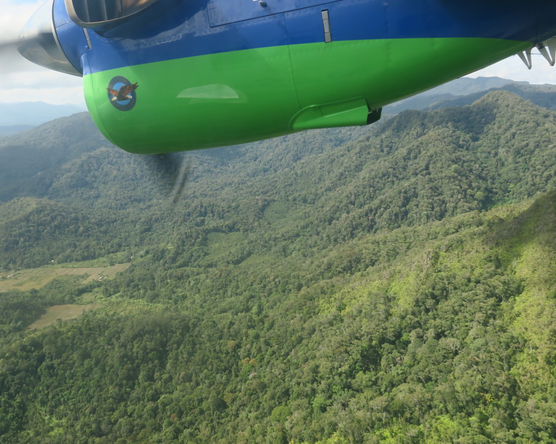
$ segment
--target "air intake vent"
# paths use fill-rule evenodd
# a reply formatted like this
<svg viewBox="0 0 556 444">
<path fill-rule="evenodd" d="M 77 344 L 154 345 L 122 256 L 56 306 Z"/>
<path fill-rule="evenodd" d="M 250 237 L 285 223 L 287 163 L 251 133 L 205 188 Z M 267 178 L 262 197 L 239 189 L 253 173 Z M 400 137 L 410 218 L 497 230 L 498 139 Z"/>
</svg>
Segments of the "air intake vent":
<svg viewBox="0 0 556 444">
<path fill-rule="evenodd" d="M 65 0 L 66 8 L 71 19 L 80 26 L 88 28 L 104 28 L 108 25 L 116 25 L 126 19 L 150 6 L 158 0 Z"/>
</svg>

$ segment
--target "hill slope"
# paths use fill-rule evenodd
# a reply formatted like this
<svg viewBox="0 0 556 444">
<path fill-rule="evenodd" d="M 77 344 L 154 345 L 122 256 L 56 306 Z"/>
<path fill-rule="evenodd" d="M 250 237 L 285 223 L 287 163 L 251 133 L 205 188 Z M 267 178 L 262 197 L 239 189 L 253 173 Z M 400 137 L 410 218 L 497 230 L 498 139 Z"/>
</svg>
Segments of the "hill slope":
<svg viewBox="0 0 556 444">
<path fill-rule="evenodd" d="M 93 139 L 87 138 L 88 147 L 74 148 L 75 158 L 47 174 L 43 172 L 21 182 L 19 192 L 60 202 L 89 219 L 119 220 L 111 236 L 122 239 L 119 248 L 157 243 L 170 234 L 181 237 L 185 232 L 193 239 L 203 239 L 211 232 L 238 232 L 254 239 L 246 241 L 250 246 L 268 250 L 271 239 L 292 239 L 299 249 L 326 246 L 351 239 L 363 233 L 406 226 L 414 226 L 475 210 L 483 210 L 504 202 L 516 202 L 555 188 L 556 150 L 553 140 L 556 119 L 555 114 L 505 92 L 496 92 L 467 107 L 429 112 L 406 112 L 376 128 L 345 129 L 306 133 L 242 147 L 188 153 L 183 157 L 189 168 L 189 175 L 180 200 L 174 203 L 171 194 L 174 175 L 165 170 L 154 170 L 146 158 L 128 154 L 113 148 L 94 148 Z M 87 258 L 76 249 L 53 248 L 52 253 L 81 260 Z M 6 268 L 17 264 L 0 239 L 3 263 Z M 14 228 L 17 232 L 26 230 L 22 221 Z M 105 244 L 105 238 L 96 238 L 99 245 Z M 26 262 L 25 267 L 43 264 Z M 28 186 L 35 183 L 41 184 L 35 188 Z M 41 248 L 39 240 L 34 248 Z"/>
<path fill-rule="evenodd" d="M 556 434 L 556 381 L 553 370 L 556 347 L 554 341 L 556 244 L 555 141 L 556 114 L 504 91 L 489 94 L 470 106 L 429 112 L 405 112 L 377 127 L 312 132 L 241 147 L 185 154 L 189 178 L 177 199 L 171 192 L 175 164 L 158 166 L 100 143 L 75 148 L 69 161 L 52 162 L 45 188 L 31 187 L 0 207 L 0 259 L 5 269 L 107 257 L 133 263 L 116 278 L 84 284 L 61 280 L 29 293 L 9 292 L 0 297 L 0 412 L 0 435 L 5 442 L 118 442 L 327 442 L 511 442 L 550 441 Z M 49 304 L 97 302 L 98 306 L 77 320 L 26 333 L 23 329 Z M 53 144 L 35 152 L 53 159 L 65 151 Z M 38 167 L 19 182 L 24 185 L 42 171 Z"/>
<path fill-rule="evenodd" d="M 473 213 L 419 227 L 366 236 L 309 258 L 299 254 L 280 259 L 270 256 L 235 264 L 219 260 L 217 252 L 211 252 L 215 265 L 198 268 L 179 265 L 171 250 L 154 252 L 104 288 L 106 297 L 150 300 L 139 312 L 107 313 L 96 310 L 74 323 L 46 329 L 4 348 L 0 381 L 3 417 L 12 419 L 1 432 L 9 443 L 41 437 L 44 442 L 73 442 L 84 437 L 99 442 L 115 442 L 119 437 L 133 440 L 193 442 L 253 442 L 267 440 L 313 442 L 335 434 L 350 443 L 394 439 L 412 442 L 548 440 L 556 432 L 553 364 L 556 348 L 553 339 L 556 305 L 553 297 L 556 238 L 556 196 L 552 193 L 517 207 L 503 207 L 485 214 Z M 169 301 L 168 309 L 152 302 Z"/>
<path fill-rule="evenodd" d="M 556 109 L 556 85 L 535 85 L 524 82 L 514 82 L 507 80 L 495 78 L 479 78 L 477 79 L 460 79 L 445 85 L 388 106 L 384 108 L 384 114 L 396 114 L 408 110 L 427 110 L 470 105 L 490 92 L 499 91 L 507 91 L 531 101 L 537 105 L 552 110 Z"/>
</svg>

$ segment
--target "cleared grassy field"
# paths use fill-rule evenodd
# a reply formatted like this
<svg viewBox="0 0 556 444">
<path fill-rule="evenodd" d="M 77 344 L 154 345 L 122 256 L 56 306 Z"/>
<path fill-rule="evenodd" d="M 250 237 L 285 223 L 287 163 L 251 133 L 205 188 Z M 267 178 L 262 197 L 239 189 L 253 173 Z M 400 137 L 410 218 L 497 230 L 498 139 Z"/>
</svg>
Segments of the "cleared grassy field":
<svg viewBox="0 0 556 444">
<path fill-rule="evenodd" d="M 47 267 L 32 269 L 21 270 L 14 273 L 0 273 L 0 292 L 11 290 L 19 290 L 24 291 L 41 288 L 59 276 L 86 276 L 83 281 L 85 283 L 97 279 L 111 278 L 128 268 L 131 264 L 127 263 L 104 267 Z"/>
<path fill-rule="evenodd" d="M 47 312 L 36 321 L 28 327 L 29 330 L 45 328 L 55 322 L 59 319 L 63 321 L 76 318 L 81 315 L 86 311 L 94 307 L 94 304 L 84 305 L 71 305 L 58 305 L 47 308 Z"/>
</svg>

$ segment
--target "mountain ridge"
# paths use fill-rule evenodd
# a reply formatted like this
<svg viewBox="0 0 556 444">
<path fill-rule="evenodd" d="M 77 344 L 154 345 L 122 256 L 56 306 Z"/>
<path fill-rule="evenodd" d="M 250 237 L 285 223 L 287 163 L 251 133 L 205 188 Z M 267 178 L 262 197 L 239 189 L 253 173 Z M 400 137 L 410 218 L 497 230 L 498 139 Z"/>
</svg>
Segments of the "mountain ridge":
<svg viewBox="0 0 556 444">
<path fill-rule="evenodd" d="M 0 441 L 10 442 L 231 442 L 549 442 L 556 433 L 556 380 L 554 374 L 556 307 L 556 142 L 556 113 L 505 91 L 495 91 L 468 106 L 427 111 L 406 111 L 376 126 L 308 132 L 244 146 L 181 154 L 159 164 L 106 145 L 86 115 L 75 116 L 40 129 L 31 136 L 0 142 L 0 154 L 21 148 L 10 167 L 21 170 L 0 184 L 0 191 L 18 178 L 19 188 L 3 194 L 8 201 L 0 205 L 0 280 L 22 268 L 67 266 L 82 269 L 95 263 L 132 263 L 124 272 L 105 280 L 59 279 L 30 291 L 3 292 L 0 304 L 0 417 Z M 59 322 L 37 332 L 24 330 L 44 308 L 59 304 L 95 304 L 94 308 L 73 321 Z M 184 164 L 187 178 L 177 197 L 173 191 L 175 174 Z M 43 167 L 25 167 L 26 153 L 32 153 Z M 80 146 L 64 147 L 63 143 L 82 140 Z"/>
<path fill-rule="evenodd" d="M 141 224 L 152 225 L 152 214 L 160 213 L 156 226 L 140 237 L 151 242 L 163 237 L 177 221 L 188 230 L 200 225 L 205 232 L 224 230 L 248 233 L 275 225 L 283 235 L 303 234 L 304 244 L 313 248 L 322 242 L 322 236 L 337 242 L 363 232 L 417 225 L 470 211 L 487 209 L 506 202 L 517 202 L 556 187 L 554 171 L 554 145 L 551 140 L 556 124 L 555 114 L 505 92 L 494 92 L 468 107 L 425 112 L 407 111 L 377 127 L 318 131 L 244 146 L 182 154 L 167 169 L 153 169 L 147 158 L 129 154 L 112 147 L 106 147 L 100 134 L 72 151 L 72 156 L 53 156 L 59 165 L 37 173 L 34 169 L 18 184 L 12 176 L 0 188 L 5 194 L 16 188 L 12 195 L 45 198 L 63 203 L 86 215 L 93 211 L 111 220 L 117 213 L 121 219 L 121 239 L 127 239 Z M 180 200 L 173 202 L 170 193 L 181 161 L 189 163 L 189 173 Z M 64 123 L 56 122 L 46 133 L 51 134 L 73 128 L 76 121 L 87 121 L 88 131 L 96 132 L 87 115 L 72 117 Z M 42 165 L 52 165 L 53 160 L 38 162 Z M 519 180 L 528 185 L 514 187 Z M 14 146 L 8 143 L 0 152 Z M 314 221 L 314 228 L 307 224 L 307 220 Z M 52 142 L 63 139 L 53 135 Z M 240 203 L 237 195 L 245 196 Z M 351 135 L 352 141 L 343 143 Z"/>
<path fill-rule="evenodd" d="M 38 126 L 60 117 L 64 117 L 73 114 L 85 111 L 82 107 L 75 105 L 68 104 L 64 105 L 56 105 L 43 102 L 0 102 L 0 127 L 23 125 Z"/>
</svg>

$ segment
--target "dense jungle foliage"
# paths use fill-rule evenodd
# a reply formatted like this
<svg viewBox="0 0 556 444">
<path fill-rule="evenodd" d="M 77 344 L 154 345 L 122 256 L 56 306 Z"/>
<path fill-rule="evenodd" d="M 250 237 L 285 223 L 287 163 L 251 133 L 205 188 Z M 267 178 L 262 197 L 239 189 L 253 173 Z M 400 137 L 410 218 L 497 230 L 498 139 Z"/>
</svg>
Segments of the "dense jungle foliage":
<svg viewBox="0 0 556 444">
<path fill-rule="evenodd" d="M 344 442 L 556 442 L 556 114 L 502 90 L 485 96 L 470 106 L 426 112 L 407 111 L 374 127 L 311 132 L 245 146 L 154 158 L 133 156 L 109 146 L 96 133 L 87 115 L 79 115 L 0 141 L 0 154 L 10 153 L 13 169 L 0 165 L 0 267 L 6 271 L 79 261 L 131 262 L 131 267 L 114 278 L 81 285 L 74 279 L 59 279 L 37 290 L 0 293 L 0 443 L 149 442 L 263 443 Z M 94 300 L 97 307 L 73 321 L 58 322 L 42 330 L 25 330 L 48 306 Z M 188 177 L 183 186 L 173 184 L 182 171 Z"/>
</svg>

